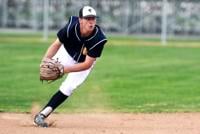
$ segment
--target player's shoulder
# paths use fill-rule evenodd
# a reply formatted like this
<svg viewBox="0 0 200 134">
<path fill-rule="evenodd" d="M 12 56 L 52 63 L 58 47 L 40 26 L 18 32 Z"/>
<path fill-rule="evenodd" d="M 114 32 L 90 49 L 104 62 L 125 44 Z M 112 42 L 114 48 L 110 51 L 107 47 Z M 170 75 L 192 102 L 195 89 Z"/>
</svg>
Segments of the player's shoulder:
<svg viewBox="0 0 200 134">
<path fill-rule="evenodd" d="M 99 25 L 96 25 L 97 34 L 97 38 L 103 39 L 107 39 L 106 36 L 106 35 L 102 29 Z"/>
<path fill-rule="evenodd" d="M 69 21 L 76 22 L 78 21 L 78 17 L 76 16 L 70 16 L 69 19 Z"/>
<path fill-rule="evenodd" d="M 78 23 L 78 17 L 76 16 L 70 16 L 68 20 L 68 26 L 72 26 L 77 23 Z"/>
<path fill-rule="evenodd" d="M 78 17 L 76 16 L 70 16 L 68 20 L 68 22 L 65 27 L 64 29 L 65 29 L 67 33 L 67 37 L 69 37 L 70 31 L 75 31 L 71 29 L 74 29 L 75 26 L 78 22 Z"/>
<path fill-rule="evenodd" d="M 92 44 L 92 47 L 90 48 L 93 48 L 98 45 L 104 45 L 107 41 L 106 35 L 105 34 L 101 28 L 99 27 L 101 26 L 96 25 L 95 28 L 95 34 L 94 32 L 93 36 L 86 40 L 87 43 Z"/>
<path fill-rule="evenodd" d="M 97 33 L 96 39 L 97 43 L 101 43 L 105 44 L 107 41 L 106 35 L 105 34 L 101 28 L 100 26 L 96 25 L 96 28 L 98 32 Z"/>
</svg>

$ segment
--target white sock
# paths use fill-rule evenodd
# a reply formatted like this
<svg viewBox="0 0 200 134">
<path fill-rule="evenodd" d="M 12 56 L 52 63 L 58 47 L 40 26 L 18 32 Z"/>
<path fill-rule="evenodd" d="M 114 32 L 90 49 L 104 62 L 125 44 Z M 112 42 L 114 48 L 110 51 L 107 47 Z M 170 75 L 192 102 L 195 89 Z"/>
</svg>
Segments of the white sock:
<svg viewBox="0 0 200 134">
<path fill-rule="evenodd" d="M 49 106 L 45 108 L 40 112 L 40 113 L 44 115 L 46 117 L 51 113 L 53 109 L 51 109 L 53 108 Z"/>
</svg>

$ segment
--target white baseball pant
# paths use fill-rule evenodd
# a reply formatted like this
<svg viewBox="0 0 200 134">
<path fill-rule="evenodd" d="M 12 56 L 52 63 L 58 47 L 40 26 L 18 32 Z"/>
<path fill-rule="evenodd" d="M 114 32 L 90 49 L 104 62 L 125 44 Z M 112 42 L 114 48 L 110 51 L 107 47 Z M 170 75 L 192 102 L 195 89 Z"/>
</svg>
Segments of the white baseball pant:
<svg viewBox="0 0 200 134">
<path fill-rule="evenodd" d="M 95 63 L 93 63 L 93 64 L 89 69 L 82 71 L 78 72 L 74 72 L 68 73 L 67 77 L 66 78 L 62 83 L 59 89 L 64 95 L 69 96 L 73 93 L 74 90 L 84 82 L 91 71 Z M 57 60 L 66 67 L 69 66 L 73 66 L 73 65 L 78 63 L 70 56 L 66 50 L 63 45 L 62 45 L 57 52 L 53 58 L 54 59 L 59 59 Z"/>
</svg>

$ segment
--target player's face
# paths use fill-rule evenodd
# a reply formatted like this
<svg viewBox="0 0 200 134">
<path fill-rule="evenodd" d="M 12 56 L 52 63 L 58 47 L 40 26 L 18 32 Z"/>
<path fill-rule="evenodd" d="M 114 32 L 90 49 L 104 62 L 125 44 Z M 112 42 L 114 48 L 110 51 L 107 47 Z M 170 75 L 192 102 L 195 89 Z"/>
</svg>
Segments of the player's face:
<svg viewBox="0 0 200 134">
<path fill-rule="evenodd" d="M 96 18 L 94 17 L 87 17 L 85 18 L 81 18 L 80 21 L 81 34 L 86 35 L 90 34 L 90 32 L 91 34 L 94 29 L 96 24 Z"/>
</svg>

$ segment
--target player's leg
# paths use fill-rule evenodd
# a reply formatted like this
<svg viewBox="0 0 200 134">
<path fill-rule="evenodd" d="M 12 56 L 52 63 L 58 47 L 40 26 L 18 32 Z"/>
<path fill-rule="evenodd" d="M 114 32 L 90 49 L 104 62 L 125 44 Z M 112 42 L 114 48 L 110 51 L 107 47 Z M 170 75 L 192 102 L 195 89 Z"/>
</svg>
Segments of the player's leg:
<svg viewBox="0 0 200 134">
<path fill-rule="evenodd" d="M 39 126 L 44 127 L 48 127 L 48 125 L 45 121 L 45 117 L 46 118 L 61 104 L 72 94 L 75 89 L 83 83 L 89 74 L 92 68 L 92 67 L 89 69 L 84 71 L 73 73 L 69 73 L 67 77 L 60 87 L 60 90 L 54 94 L 47 104 L 41 111 L 40 113 L 35 116 L 35 120 L 33 121 Z"/>
<path fill-rule="evenodd" d="M 69 96 L 64 95 L 62 92 L 59 91 L 55 93 L 43 109 L 36 115 L 34 119 L 34 123 L 38 125 L 39 126 L 44 127 L 48 127 L 48 124 L 44 121 L 46 117 L 48 117 L 49 114 L 59 105 Z M 59 62 L 61 62 L 61 64 L 66 65 L 66 66 L 74 64 L 75 62 L 69 55 L 66 51 L 63 45 L 62 45 L 53 58 L 54 59 L 58 59 Z"/>
<path fill-rule="evenodd" d="M 44 108 L 40 113 L 46 117 L 50 116 L 48 115 L 50 114 L 62 103 L 72 94 L 75 89 L 83 83 L 89 74 L 91 70 L 91 68 L 89 69 L 84 71 L 72 73 L 69 73 L 67 77 L 61 85 L 59 91 L 56 92 L 52 97 Z"/>
<path fill-rule="evenodd" d="M 93 66 L 87 70 L 79 72 L 77 72 L 69 73 L 67 77 L 60 87 L 60 90 L 54 94 L 47 104 L 35 117 L 34 122 L 39 126 L 43 127 L 47 127 L 47 123 L 44 120 L 62 103 L 72 94 L 73 90 L 77 88 L 78 86 L 82 84 L 89 74 Z M 54 59 L 58 59 L 64 66 L 70 66 L 76 63 L 68 54 L 64 48 L 65 47 L 61 46 L 57 53 L 54 57 Z"/>
<path fill-rule="evenodd" d="M 78 72 L 69 73 L 67 77 L 63 82 L 60 87 L 60 91 L 67 96 L 70 96 L 73 92 L 76 89 L 86 80 L 91 71 L 93 67 L 92 65 L 92 67 L 84 71 Z"/>
</svg>

